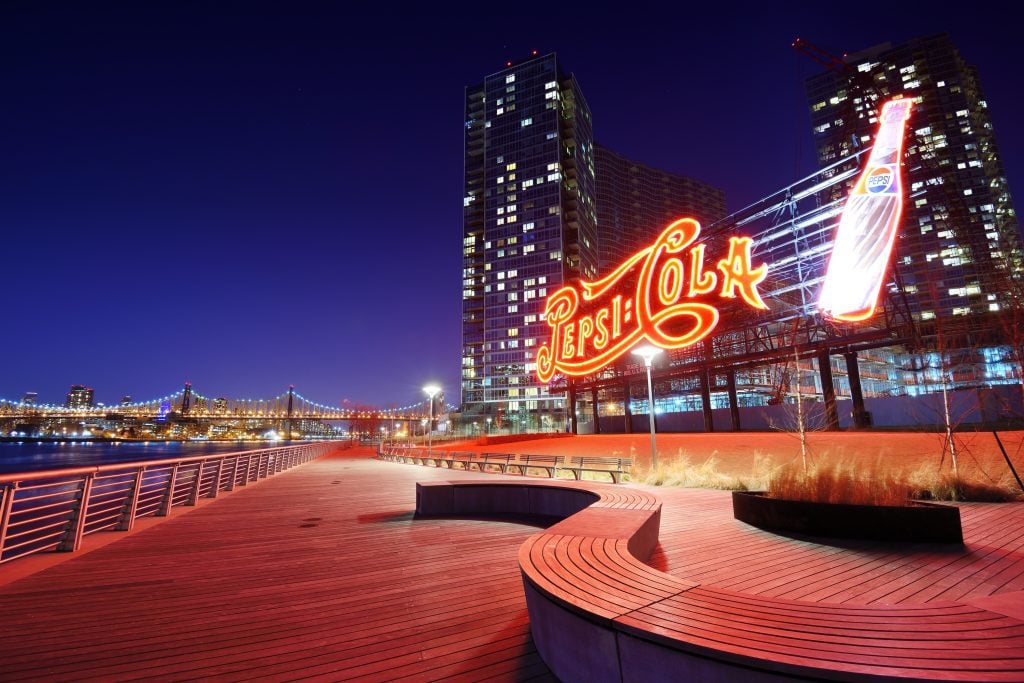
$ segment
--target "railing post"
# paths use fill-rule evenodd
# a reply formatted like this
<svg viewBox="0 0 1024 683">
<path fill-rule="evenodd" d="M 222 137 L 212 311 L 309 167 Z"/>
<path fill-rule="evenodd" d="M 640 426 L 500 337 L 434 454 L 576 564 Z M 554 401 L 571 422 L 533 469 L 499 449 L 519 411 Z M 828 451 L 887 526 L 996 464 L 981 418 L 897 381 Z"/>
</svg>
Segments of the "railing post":
<svg viewBox="0 0 1024 683">
<path fill-rule="evenodd" d="M 225 490 L 229 492 L 234 490 L 235 482 L 237 477 L 238 463 L 239 458 L 236 454 L 232 459 L 231 473 Z"/>
<path fill-rule="evenodd" d="M 246 458 L 245 473 L 241 483 L 242 487 L 247 486 L 250 477 L 250 473 L 252 456 L 251 452 L 246 454 Z"/>
<path fill-rule="evenodd" d="M 89 499 L 94 478 L 94 474 L 86 474 L 83 480 L 79 505 L 69 521 L 67 530 L 64 539 L 57 545 L 57 550 L 72 552 L 78 549 L 81 545 L 86 523 Z"/>
<path fill-rule="evenodd" d="M 133 527 L 143 475 L 146 467 L 140 467 L 136 472 L 135 480 L 133 485 L 131 494 L 126 501 L 124 511 L 121 519 L 115 527 L 115 530 L 122 531 L 129 531 Z"/>
<path fill-rule="evenodd" d="M 165 498 L 160 508 L 155 516 L 168 516 L 171 508 L 173 505 L 173 500 L 175 492 L 177 475 L 179 468 L 179 464 L 175 463 L 171 470 Z"/>
<path fill-rule="evenodd" d="M 3 487 L 2 494 L 0 494 L 0 561 L 2 561 L 2 556 L 6 538 L 14 497 L 18 486 L 18 482 L 13 482 Z"/>
<path fill-rule="evenodd" d="M 224 459 L 222 456 L 219 460 L 210 493 L 208 495 L 209 498 L 215 498 L 217 497 L 220 486 L 224 463 Z"/>
<path fill-rule="evenodd" d="M 193 506 L 197 505 L 200 491 L 204 466 L 206 461 L 205 460 L 201 460 L 197 469 L 194 484 L 185 506 Z"/>
</svg>

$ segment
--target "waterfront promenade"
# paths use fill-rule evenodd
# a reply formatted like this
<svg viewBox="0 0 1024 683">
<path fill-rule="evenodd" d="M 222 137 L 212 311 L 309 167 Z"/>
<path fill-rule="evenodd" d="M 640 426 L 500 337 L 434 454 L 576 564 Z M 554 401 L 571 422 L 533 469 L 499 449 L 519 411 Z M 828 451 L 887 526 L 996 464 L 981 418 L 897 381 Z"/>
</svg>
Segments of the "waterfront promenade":
<svg viewBox="0 0 1024 683">
<path fill-rule="evenodd" d="M 520 523 L 475 519 L 414 519 L 415 482 L 501 477 L 376 461 L 368 449 L 340 452 L 237 491 L 129 535 L 108 533 L 95 542 L 115 540 L 83 554 L 51 556 L 31 566 L 14 562 L 0 567 L 0 599 L 5 617 L 0 628 L 1 680 L 292 680 L 310 678 L 329 680 L 550 680 L 531 642 L 516 556 L 519 545 L 538 529 Z M 1024 619 L 1024 503 L 962 505 L 965 547 L 847 542 L 826 545 L 766 533 L 732 520 L 728 492 L 641 487 L 664 500 L 661 543 L 650 562 L 658 569 L 705 584 L 757 595 L 850 605 L 923 603 L 953 600 L 977 602 Z"/>
</svg>

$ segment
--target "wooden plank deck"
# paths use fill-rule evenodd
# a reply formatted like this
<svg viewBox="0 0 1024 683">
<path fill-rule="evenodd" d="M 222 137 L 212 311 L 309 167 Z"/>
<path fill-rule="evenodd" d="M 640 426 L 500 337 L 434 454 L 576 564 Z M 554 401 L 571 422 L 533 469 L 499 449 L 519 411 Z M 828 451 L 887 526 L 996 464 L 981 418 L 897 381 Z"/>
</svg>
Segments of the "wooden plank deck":
<svg viewBox="0 0 1024 683">
<path fill-rule="evenodd" d="M 413 520 L 416 480 L 460 476 L 457 472 L 373 461 L 365 449 L 310 463 L 158 525 L 0 588 L 0 680 L 289 680 L 305 678 L 379 680 L 553 680 L 531 643 L 516 555 L 519 545 L 537 529 L 519 523 L 472 520 Z"/>
<path fill-rule="evenodd" d="M 767 597 L 851 605 L 924 603 L 955 600 L 960 601 L 1024 590 L 1024 503 L 988 504 L 960 504 L 965 543 L 963 549 L 940 544 L 904 544 L 863 541 L 838 541 L 826 544 L 805 538 L 787 537 L 757 529 L 732 519 L 730 496 L 720 491 L 659 488 L 656 493 L 663 501 L 661 543 L 650 564 L 665 571 L 704 584 Z"/>
<path fill-rule="evenodd" d="M 367 452 L 349 451 L 287 472 L 93 551 L 0 587 L 0 680 L 297 680 L 311 678 L 377 680 L 551 680 L 531 641 L 516 556 L 519 546 L 537 529 L 517 523 L 468 519 L 413 519 L 416 481 L 518 477 L 374 461 Z M 733 520 L 728 492 L 638 487 L 663 499 L 661 543 L 650 564 L 681 578 L 754 596 L 853 605 L 924 603 L 981 598 L 1024 590 L 1024 504 L 962 505 L 965 546 L 961 551 L 928 544 L 897 545 L 852 541 L 828 545 L 770 534 Z"/>
</svg>

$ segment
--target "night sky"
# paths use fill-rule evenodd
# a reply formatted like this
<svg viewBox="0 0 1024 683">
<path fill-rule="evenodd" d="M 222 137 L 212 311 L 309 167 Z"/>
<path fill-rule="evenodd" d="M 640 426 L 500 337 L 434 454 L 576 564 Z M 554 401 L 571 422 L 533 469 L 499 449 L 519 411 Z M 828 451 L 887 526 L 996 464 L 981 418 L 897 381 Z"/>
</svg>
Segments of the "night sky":
<svg viewBox="0 0 1024 683">
<path fill-rule="evenodd" d="M 0 397 L 14 399 L 35 390 L 43 401 L 62 401 L 70 383 L 92 385 L 100 402 L 161 397 L 190 380 L 202 395 L 253 398 L 277 395 L 289 386 L 318 402 L 401 406 L 423 399 L 422 385 L 439 381 L 451 403 L 459 400 L 463 89 L 533 50 L 558 53 L 564 67 L 574 72 L 592 111 L 595 140 L 631 158 L 724 187 L 730 209 L 738 209 L 815 170 L 803 80 L 821 68 L 789 46 L 798 35 L 836 54 L 947 31 L 981 75 L 1010 184 L 1020 203 L 1024 171 L 1017 27 L 991 13 L 914 17 L 909 3 L 702 3 L 671 3 L 677 7 L 616 2 L 617 10 L 590 10 L 587 3 L 503 3 L 482 16 L 475 5 L 427 4 L 410 13 L 393 4 L 365 3 L 356 16 L 341 2 L 0 2 L 0 236 L 4 310 L 0 349 Z"/>
</svg>

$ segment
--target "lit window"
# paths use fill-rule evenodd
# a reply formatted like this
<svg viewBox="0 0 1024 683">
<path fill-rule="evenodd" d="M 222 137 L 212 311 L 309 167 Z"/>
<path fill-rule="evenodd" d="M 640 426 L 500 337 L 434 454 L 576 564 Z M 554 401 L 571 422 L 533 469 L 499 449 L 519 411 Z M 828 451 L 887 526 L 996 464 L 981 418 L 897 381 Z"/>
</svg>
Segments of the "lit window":
<svg viewBox="0 0 1024 683">
<path fill-rule="evenodd" d="M 532 118 L 533 117 L 528 117 L 522 120 L 521 121 L 521 127 L 526 127 L 532 124 L 533 123 Z"/>
<path fill-rule="evenodd" d="M 515 82 L 515 74 L 511 74 L 507 75 L 505 80 L 506 84 Z"/>
</svg>

